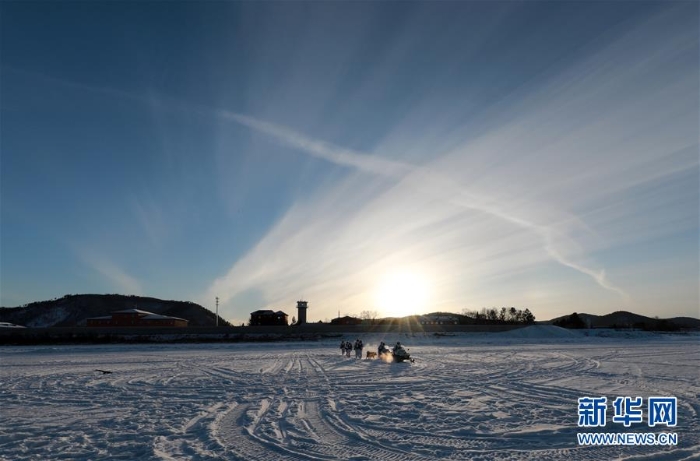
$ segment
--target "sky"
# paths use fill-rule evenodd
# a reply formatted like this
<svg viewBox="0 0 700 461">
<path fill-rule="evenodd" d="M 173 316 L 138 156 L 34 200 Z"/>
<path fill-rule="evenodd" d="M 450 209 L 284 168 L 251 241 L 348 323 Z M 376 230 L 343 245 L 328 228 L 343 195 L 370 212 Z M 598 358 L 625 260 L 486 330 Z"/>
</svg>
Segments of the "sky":
<svg viewBox="0 0 700 461">
<path fill-rule="evenodd" d="M 466 2 L 316 2 L 312 1 L 208 2 L 1 2 L 0 7 L 0 305 L 8 307 L 79 293 L 121 293 L 197 302 L 213 311 L 218 296 L 220 316 L 239 324 L 248 320 L 251 311 L 268 308 L 296 315 L 296 300 L 308 300 L 308 321 L 327 321 L 339 315 L 401 316 L 439 311 L 458 312 L 504 306 L 530 309 L 539 321 L 575 312 L 604 314 L 621 309 L 658 317 L 700 316 L 699 182 L 699 4 L 695 2 Z"/>
</svg>

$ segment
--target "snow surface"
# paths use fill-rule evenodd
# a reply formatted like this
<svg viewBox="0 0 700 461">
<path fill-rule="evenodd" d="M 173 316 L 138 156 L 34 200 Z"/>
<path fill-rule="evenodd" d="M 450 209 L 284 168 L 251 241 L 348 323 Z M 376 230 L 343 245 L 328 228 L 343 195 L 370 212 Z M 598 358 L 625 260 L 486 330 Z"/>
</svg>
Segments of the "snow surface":
<svg viewBox="0 0 700 461">
<path fill-rule="evenodd" d="M 341 357 L 338 345 L 342 339 L 353 340 L 353 336 L 317 342 L 238 344 L 166 344 L 0 348 L 0 460 L 278 460 L 520 460 L 595 460 L 599 459 L 652 460 L 700 459 L 700 337 L 691 335 L 656 335 L 607 332 L 605 338 L 543 325 L 502 333 L 480 334 L 362 336 L 369 350 L 375 350 L 379 340 L 402 342 L 416 359 L 415 363 L 390 364 L 377 360 L 359 360 Z M 577 442 L 577 398 L 585 396 L 674 396 L 678 397 L 678 447 L 578 447 Z M 605 432 L 625 432 L 624 425 L 612 425 L 609 415 Z M 636 432 L 658 431 L 645 425 L 630 428 Z"/>
</svg>

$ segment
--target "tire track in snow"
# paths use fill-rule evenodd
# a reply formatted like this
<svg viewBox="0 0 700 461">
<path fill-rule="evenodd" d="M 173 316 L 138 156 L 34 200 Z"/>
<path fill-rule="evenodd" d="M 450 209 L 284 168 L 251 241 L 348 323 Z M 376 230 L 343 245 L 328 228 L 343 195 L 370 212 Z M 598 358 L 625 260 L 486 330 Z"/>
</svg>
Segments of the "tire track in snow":
<svg viewBox="0 0 700 461">
<path fill-rule="evenodd" d="M 284 460 L 314 459 L 306 456 L 303 452 L 297 451 L 265 439 L 258 435 L 258 429 L 261 417 L 268 409 L 263 407 L 256 410 L 248 403 L 238 405 L 221 418 L 214 429 L 215 436 L 219 439 L 229 453 L 235 455 L 235 459 L 246 460 L 268 460 L 272 459 Z M 250 412 L 255 412 L 256 416 L 250 418 Z"/>
<path fill-rule="evenodd" d="M 287 460 L 375 459 L 588 460 L 598 459 L 651 460 L 696 459 L 700 442 L 700 386 L 697 381 L 700 353 L 696 341 L 671 341 L 557 345 L 489 346 L 441 351 L 435 347 L 416 348 L 420 361 L 408 366 L 344 359 L 314 346 L 219 347 L 212 351 L 209 346 L 168 347 L 123 346 L 108 348 L 60 348 L 58 352 L 37 350 L 27 354 L 11 348 L 3 351 L 0 424 L 0 458 L 16 461 L 64 458 L 82 461 L 93 459 L 198 460 L 280 459 Z M 644 395 L 678 395 L 679 447 L 576 447 L 576 398 L 585 395 L 632 395 L 639 390 Z M 96 374 L 94 368 L 110 369 L 114 374 Z"/>
<path fill-rule="evenodd" d="M 263 372 L 269 379 L 272 369 L 276 370 L 274 382 L 268 382 L 266 387 L 259 392 L 241 399 L 241 403 L 222 416 L 213 429 L 216 437 L 229 453 L 240 459 L 299 459 L 382 459 L 393 461 L 423 459 L 403 450 L 389 449 L 363 435 L 362 431 L 347 424 L 345 419 L 333 417 L 332 383 L 319 362 L 307 356 L 302 358 L 296 356 L 281 366 L 282 360 L 263 368 Z"/>
<path fill-rule="evenodd" d="M 304 448 L 311 445 L 309 441 L 320 442 L 313 437 L 308 428 L 296 429 L 291 421 L 295 418 L 294 412 L 302 408 L 295 396 L 300 393 L 299 383 L 306 379 L 299 359 L 292 354 L 285 354 L 285 359 L 277 358 L 272 365 L 261 368 L 258 392 L 238 398 L 241 402 L 220 418 L 212 429 L 216 437 L 236 459 L 249 460 L 333 459 L 325 456 L 317 457 Z"/>
<path fill-rule="evenodd" d="M 404 460 L 420 460 L 425 458 L 413 454 L 408 451 L 385 446 L 380 440 L 368 434 L 359 426 L 348 419 L 338 407 L 336 400 L 336 390 L 341 386 L 336 386 L 326 373 L 322 363 L 308 356 L 307 377 L 322 383 L 324 398 L 306 398 L 306 422 L 325 443 L 316 448 L 323 453 L 334 456 L 338 459 L 378 459 L 399 461 Z"/>
</svg>

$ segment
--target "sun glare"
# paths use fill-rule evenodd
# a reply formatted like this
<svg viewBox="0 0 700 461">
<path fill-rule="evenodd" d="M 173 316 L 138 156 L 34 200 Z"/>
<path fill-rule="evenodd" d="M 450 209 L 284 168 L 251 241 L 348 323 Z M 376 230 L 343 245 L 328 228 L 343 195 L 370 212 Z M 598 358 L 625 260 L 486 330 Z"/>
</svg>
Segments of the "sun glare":
<svg viewBox="0 0 700 461">
<path fill-rule="evenodd" d="M 428 300 L 428 284 L 426 278 L 415 272 L 407 271 L 402 271 L 389 274 L 382 278 L 377 288 L 375 296 L 376 307 L 386 316 L 399 317 L 419 313 L 425 306 Z"/>
</svg>

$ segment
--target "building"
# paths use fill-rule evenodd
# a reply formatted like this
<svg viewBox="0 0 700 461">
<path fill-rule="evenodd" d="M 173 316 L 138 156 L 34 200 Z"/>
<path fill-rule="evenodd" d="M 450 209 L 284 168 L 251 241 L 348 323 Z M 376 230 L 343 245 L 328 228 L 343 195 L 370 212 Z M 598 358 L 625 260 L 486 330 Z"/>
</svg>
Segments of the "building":
<svg viewBox="0 0 700 461">
<path fill-rule="evenodd" d="M 362 319 L 349 316 L 343 316 L 345 317 L 341 317 L 333 319 L 330 323 L 333 325 L 358 325 L 362 324 Z"/>
<path fill-rule="evenodd" d="M 129 309 L 113 312 L 110 316 L 91 318 L 87 318 L 87 326 L 90 327 L 187 327 L 189 321 L 184 319 L 162 315 L 136 309 Z"/>
<path fill-rule="evenodd" d="M 297 325 L 301 325 L 307 323 L 306 311 L 307 311 L 308 306 L 308 302 L 306 301 L 301 301 L 301 300 L 297 302 L 298 315 L 297 324 Z"/>
<path fill-rule="evenodd" d="M 249 325 L 252 326 L 275 325 L 288 325 L 288 318 L 287 314 L 281 311 L 275 312 L 271 310 L 258 310 L 250 314 L 250 320 Z"/>
</svg>

